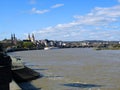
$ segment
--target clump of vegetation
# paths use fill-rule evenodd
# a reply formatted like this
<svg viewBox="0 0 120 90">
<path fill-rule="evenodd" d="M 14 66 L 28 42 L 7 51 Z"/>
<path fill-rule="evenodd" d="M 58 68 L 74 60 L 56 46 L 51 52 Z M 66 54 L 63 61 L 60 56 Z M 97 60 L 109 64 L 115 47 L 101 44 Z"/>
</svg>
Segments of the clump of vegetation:
<svg viewBox="0 0 120 90">
<path fill-rule="evenodd" d="M 111 47 L 110 48 L 114 50 L 120 50 L 120 44 L 115 44 L 117 45 L 111 45 Z"/>
<path fill-rule="evenodd" d="M 104 47 L 102 46 L 95 47 L 95 50 L 120 50 L 120 44 L 111 44 L 109 45 Z"/>
</svg>

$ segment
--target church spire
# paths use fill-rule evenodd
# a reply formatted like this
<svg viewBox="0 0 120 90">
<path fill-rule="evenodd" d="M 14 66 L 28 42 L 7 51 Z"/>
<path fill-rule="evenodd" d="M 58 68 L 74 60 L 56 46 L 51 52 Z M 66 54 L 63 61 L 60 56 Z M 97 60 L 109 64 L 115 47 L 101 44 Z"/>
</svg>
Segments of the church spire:
<svg viewBox="0 0 120 90">
<path fill-rule="evenodd" d="M 35 42 L 35 38 L 33 32 L 32 35 L 31 41 L 34 42 Z"/>
<path fill-rule="evenodd" d="M 30 34 L 28 34 L 28 40 L 31 40 Z"/>
</svg>

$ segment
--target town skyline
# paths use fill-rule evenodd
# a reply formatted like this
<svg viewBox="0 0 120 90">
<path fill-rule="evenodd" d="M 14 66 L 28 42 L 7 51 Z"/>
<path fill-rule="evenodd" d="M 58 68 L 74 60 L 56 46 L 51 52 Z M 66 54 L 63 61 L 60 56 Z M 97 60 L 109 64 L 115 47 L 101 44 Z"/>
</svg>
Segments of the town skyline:
<svg viewBox="0 0 120 90">
<path fill-rule="evenodd" d="M 40 40 L 36 39 L 36 38 L 34 34 L 35 33 L 29 34 L 31 33 L 27 34 L 26 38 L 21 39 L 17 37 L 15 33 L 12 33 L 9 38 L 5 38 L 2 40 L 0 40 L 1 41 L 5 41 L 9 40 L 13 41 L 11 40 L 15 41 L 13 40 L 18 41 L 26 41 L 30 42 L 28 41 L 33 42 L 40 41 L 44 40 L 42 41 L 46 40 L 50 41 L 48 40 L 53 41 L 57 41 L 70 42 L 77 42 L 81 41 L 88 42 L 105 42 L 103 41 L 108 42 L 113 42 L 111 41 L 115 42 L 113 41 L 118 42 L 120 42 L 120 40 L 99 40 L 101 39 L 97 40 L 96 39 L 92 40 L 87 39 L 85 40 L 75 40 L 71 41 L 59 40 L 54 40 L 46 38 L 42 39 L 38 39 Z"/>
<path fill-rule="evenodd" d="M 34 34 L 36 38 L 36 40 L 41 40 L 46 39 L 53 40 L 72 41 L 93 40 L 102 40 L 109 41 L 107 40 L 114 41 L 120 41 L 120 36 L 119 38 L 120 32 L 120 24 L 119 26 L 120 20 L 120 0 L 94 0 L 96 1 L 91 0 L 87 1 L 85 0 L 83 1 L 79 0 L 73 1 L 75 0 L 68 1 L 70 2 L 63 0 L 41 0 L 43 1 L 35 0 L 22 0 L 18 1 L 14 0 L 8 1 L 10 0 L 2 0 L 0 4 L 0 9 L 1 17 L 0 22 L 1 20 L 0 27 L 0 40 L 7 39 L 11 38 L 10 37 L 11 33 L 15 33 L 17 37 L 17 38 L 22 39 L 22 40 L 27 38 L 28 34 Z"/>
</svg>

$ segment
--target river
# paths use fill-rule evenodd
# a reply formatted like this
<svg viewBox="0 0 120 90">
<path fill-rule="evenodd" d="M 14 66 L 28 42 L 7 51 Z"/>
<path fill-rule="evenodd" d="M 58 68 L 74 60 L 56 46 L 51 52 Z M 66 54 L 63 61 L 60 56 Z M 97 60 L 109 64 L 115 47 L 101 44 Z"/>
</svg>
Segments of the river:
<svg viewBox="0 0 120 90">
<path fill-rule="evenodd" d="M 91 48 L 71 48 L 67 49 L 63 49 L 47 50 L 38 50 L 24 51 L 9 53 L 9 55 L 17 57 L 19 57 L 24 61 L 25 65 L 35 70 L 40 73 L 43 77 L 40 78 L 29 82 L 20 83 L 19 85 L 24 89 L 22 90 L 120 90 L 120 50 L 94 50 Z"/>
</svg>

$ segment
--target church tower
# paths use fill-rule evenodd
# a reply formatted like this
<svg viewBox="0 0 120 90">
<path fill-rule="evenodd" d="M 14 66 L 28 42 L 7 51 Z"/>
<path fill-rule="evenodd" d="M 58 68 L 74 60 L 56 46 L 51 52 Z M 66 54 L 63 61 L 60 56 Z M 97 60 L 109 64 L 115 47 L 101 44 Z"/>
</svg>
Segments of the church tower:
<svg viewBox="0 0 120 90">
<path fill-rule="evenodd" d="M 11 34 L 11 43 L 15 45 L 17 44 L 17 37 L 16 39 L 15 34 Z"/>
<path fill-rule="evenodd" d="M 35 42 L 35 38 L 33 33 L 32 36 L 31 41 L 34 42 Z"/>
<path fill-rule="evenodd" d="M 14 41 L 13 34 L 11 34 L 11 43 L 13 44 Z"/>
<path fill-rule="evenodd" d="M 28 40 L 31 40 L 30 34 L 28 34 Z"/>
<path fill-rule="evenodd" d="M 15 46 L 17 43 L 17 39 L 15 35 L 15 33 L 13 37 L 14 41 Z"/>
</svg>

